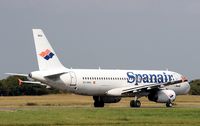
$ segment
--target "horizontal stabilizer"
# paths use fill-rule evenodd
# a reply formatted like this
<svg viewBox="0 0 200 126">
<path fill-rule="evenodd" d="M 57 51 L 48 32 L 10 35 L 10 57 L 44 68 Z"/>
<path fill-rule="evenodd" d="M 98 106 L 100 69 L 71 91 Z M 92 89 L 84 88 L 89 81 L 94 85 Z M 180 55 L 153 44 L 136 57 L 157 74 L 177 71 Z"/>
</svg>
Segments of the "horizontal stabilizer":
<svg viewBox="0 0 200 126">
<path fill-rule="evenodd" d="M 42 74 L 43 77 L 47 77 L 58 76 L 69 72 L 70 71 L 66 68 L 64 69 L 58 69 L 43 71 L 38 71 L 38 73 Z"/>
<path fill-rule="evenodd" d="M 46 88 L 50 88 L 50 86 L 40 82 L 34 81 L 24 81 L 20 79 L 18 79 L 19 83 L 19 87 L 20 86 L 23 84 L 36 84 L 44 86 L 46 86 Z"/>
<path fill-rule="evenodd" d="M 6 73 L 4 74 L 16 76 L 28 77 L 28 74 L 24 74 L 14 73 Z"/>
</svg>

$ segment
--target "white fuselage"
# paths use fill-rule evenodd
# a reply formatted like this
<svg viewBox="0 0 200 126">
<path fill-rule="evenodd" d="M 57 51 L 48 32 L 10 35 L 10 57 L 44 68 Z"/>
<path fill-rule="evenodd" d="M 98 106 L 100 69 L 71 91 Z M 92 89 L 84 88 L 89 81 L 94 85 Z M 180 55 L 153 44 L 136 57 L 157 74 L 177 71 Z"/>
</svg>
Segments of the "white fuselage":
<svg viewBox="0 0 200 126">
<path fill-rule="evenodd" d="M 187 94 L 190 89 L 190 86 L 186 78 L 180 74 L 170 71 L 146 70 L 115 70 L 93 69 L 71 69 L 65 68 L 58 58 L 55 52 L 41 29 L 33 29 L 33 34 L 39 70 L 30 73 L 28 77 L 35 81 L 34 82 L 30 81 L 24 81 L 20 80 L 20 83 L 24 82 L 25 83 L 45 84 L 51 87 L 62 90 L 82 95 L 86 95 L 93 96 L 94 103 L 94 107 L 104 107 L 104 103 L 116 103 L 120 101 L 122 97 L 134 97 L 134 100 L 130 100 L 130 107 L 140 107 L 141 105 L 140 101 L 137 99 L 143 96 L 148 96 L 148 100 L 161 103 L 166 103 L 166 107 L 172 107 L 172 103 L 175 99 L 176 95 Z M 26 78 L 28 75 L 26 75 L 11 73 L 13 75 L 25 76 Z"/>
<path fill-rule="evenodd" d="M 189 92 L 190 87 L 189 83 L 186 81 L 181 81 L 183 79 L 183 76 L 175 72 L 168 71 L 164 71 L 142 70 L 111 70 L 91 69 L 68 69 L 64 70 L 62 75 L 59 76 L 59 78 L 52 79 L 53 77 L 49 79 L 44 77 L 45 73 L 53 72 L 51 71 L 44 71 L 46 72 L 40 71 L 32 72 L 31 75 L 33 79 L 40 81 L 47 84 L 51 86 L 62 90 L 66 90 L 70 92 L 83 95 L 100 96 L 106 95 L 106 91 L 116 88 L 130 87 L 136 85 L 143 85 L 153 83 L 157 83 L 155 84 L 161 85 L 164 83 L 175 81 L 179 81 L 180 79 L 180 82 L 172 85 L 163 87 L 164 88 L 173 90 L 176 94 L 177 95 L 185 94 Z"/>
</svg>

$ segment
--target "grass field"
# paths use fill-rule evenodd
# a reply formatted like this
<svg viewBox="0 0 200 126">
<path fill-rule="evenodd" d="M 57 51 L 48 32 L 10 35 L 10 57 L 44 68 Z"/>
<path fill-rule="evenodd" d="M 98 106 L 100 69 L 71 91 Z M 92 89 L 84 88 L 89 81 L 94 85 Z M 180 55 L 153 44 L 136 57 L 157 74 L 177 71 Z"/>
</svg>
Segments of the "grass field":
<svg viewBox="0 0 200 126">
<path fill-rule="evenodd" d="M 33 96 L 11 97 L 0 97 L 0 125 L 10 126 L 8 125 L 20 126 L 25 125 L 23 126 L 52 125 L 92 125 L 96 126 L 101 125 L 120 125 L 127 126 L 125 125 L 148 126 L 156 125 L 159 126 L 171 126 L 175 125 L 186 126 L 195 126 L 200 125 L 200 96 L 181 96 L 177 97 L 174 108 L 165 108 L 165 104 L 159 104 L 150 102 L 145 98 L 141 99 L 142 104 L 142 108 L 129 108 L 129 104 L 130 98 L 123 99 L 120 103 L 107 105 L 103 108 L 97 109 L 92 107 L 93 102 L 91 97 L 80 96 L 74 95 L 49 95 L 47 96 Z"/>
</svg>

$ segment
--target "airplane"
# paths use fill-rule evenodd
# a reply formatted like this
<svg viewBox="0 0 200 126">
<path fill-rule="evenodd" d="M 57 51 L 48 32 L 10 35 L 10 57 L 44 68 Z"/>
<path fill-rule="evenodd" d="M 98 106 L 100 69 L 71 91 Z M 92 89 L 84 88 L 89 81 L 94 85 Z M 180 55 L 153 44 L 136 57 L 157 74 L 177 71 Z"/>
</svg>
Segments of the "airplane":
<svg viewBox="0 0 200 126">
<path fill-rule="evenodd" d="M 130 101 L 130 107 L 141 107 L 141 103 L 139 99 L 140 98 L 145 96 L 151 101 L 158 103 L 165 103 L 167 107 L 172 107 L 177 95 L 183 95 L 188 93 L 190 89 L 190 86 L 186 77 L 176 72 L 165 70 L 126 70 L 104 69 L 71 69 L 64 67 L 58 58 L 55 52 L 41 29 L 32 29 L 36 52 L 39 70 L 31 72 L 27 74 L 7 73 L 13 75 L 24 76 L 32 79 L 29 81 L 23 81 L 26 83 L 39 83 L 47 85 L 55 88 L 73 93 L 80 95 L 92 96 L 94 101 L 94 107 L 104 107 L 105 103 L 116 103 L 120 101 L 124 97 L 131 97 L 134 99 Z"/>
</svg>

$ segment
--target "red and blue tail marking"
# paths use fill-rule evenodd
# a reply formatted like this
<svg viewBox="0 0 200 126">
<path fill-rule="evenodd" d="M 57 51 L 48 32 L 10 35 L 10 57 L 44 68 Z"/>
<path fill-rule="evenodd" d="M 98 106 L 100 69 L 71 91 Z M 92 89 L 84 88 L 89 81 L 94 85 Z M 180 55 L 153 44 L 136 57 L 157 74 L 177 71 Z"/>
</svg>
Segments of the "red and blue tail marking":
<svg viewBox="0 0 200 126">
<path fill-rule="evenodd" d="M 52 58 L 53 58 L 54 54 L 55 53 L 53 53 L 48 49 L 46 49 L 46 50 L 40 53 L 39 55 L 45 59 L 48 60 Z"/>
</svg>

